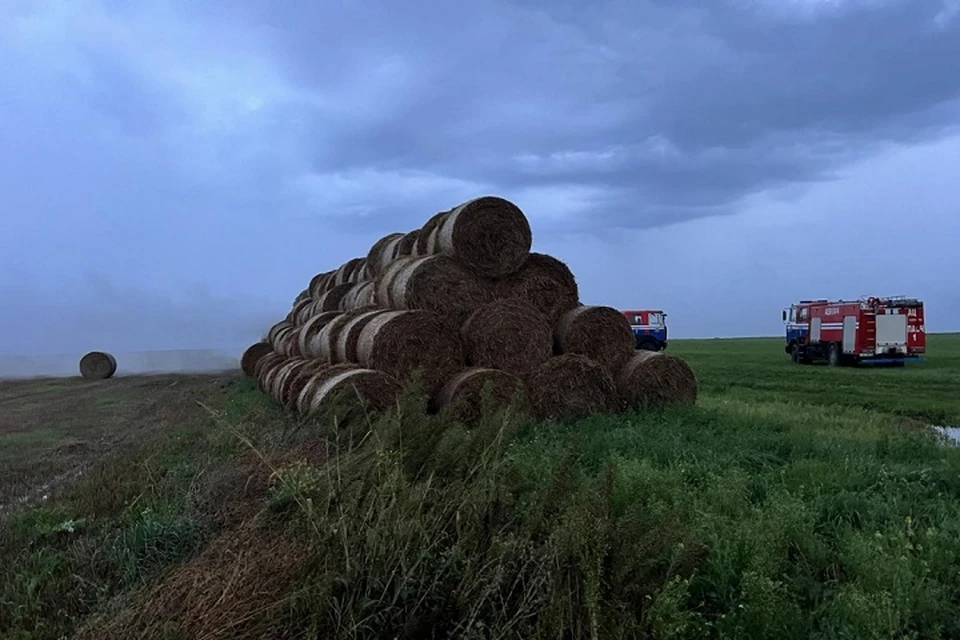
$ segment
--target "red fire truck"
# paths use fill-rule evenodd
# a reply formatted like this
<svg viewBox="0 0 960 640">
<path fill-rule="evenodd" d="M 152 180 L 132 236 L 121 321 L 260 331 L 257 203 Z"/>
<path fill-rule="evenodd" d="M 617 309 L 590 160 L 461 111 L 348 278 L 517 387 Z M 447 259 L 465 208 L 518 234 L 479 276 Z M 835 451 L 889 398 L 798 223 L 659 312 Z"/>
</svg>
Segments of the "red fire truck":
<svg viewBox="0 0 960 640">
<path fill-rule="evenodd" d="M 800 302 L 783 311 L 782 317 L 786 327 L 786 352 L 798 363 L 809 363 L 815 360 L 827 360 L 832 367 L 844 364 L 901 364 L 913 360 L 922 360 L 926 345 L 923 302 L 904 297 L 877 298 L 870 297 L 852 301 L 808 300 Z"/>
<path fill-rule="evenodd" d="M 667 338 L 666 313 L 661 310 L 622 310 L 623 314 L 629 321 L 635 337 L 635 348 L 641 350 L 658 351 L 665 350 L 667 346 Z"/>
</svg>

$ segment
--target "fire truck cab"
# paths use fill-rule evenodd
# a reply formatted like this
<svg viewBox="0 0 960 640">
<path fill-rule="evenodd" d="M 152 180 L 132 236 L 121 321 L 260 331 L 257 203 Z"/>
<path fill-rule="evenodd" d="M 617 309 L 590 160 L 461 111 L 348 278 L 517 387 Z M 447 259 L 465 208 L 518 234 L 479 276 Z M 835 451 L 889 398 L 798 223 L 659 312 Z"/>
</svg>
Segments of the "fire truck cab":
<svg viewBox="0 0 960 640">
<path fill-rule="evenodd" d="M 659 351 L 667 349 L 667 339 L 666 314 L 661 310 L 627 310 L 622 312 L 629 321 L 635 337 L 635 348 L 639 350 Z"/>
<path fill-rule="evenodd" d="M 782 311 L 782 319 L 786 326 L 786 339 L 785 350 L 796 363 L 805 364 L 818 360 L 826 360 L 831 366 L 863 364 L 889 364 L 902 365 L 908 361 L 922 360 L 926 346 L 923 302 L 901 296 L 888 298 L 868 297 L 854 301 L 804 300 Z"/>
</svg>

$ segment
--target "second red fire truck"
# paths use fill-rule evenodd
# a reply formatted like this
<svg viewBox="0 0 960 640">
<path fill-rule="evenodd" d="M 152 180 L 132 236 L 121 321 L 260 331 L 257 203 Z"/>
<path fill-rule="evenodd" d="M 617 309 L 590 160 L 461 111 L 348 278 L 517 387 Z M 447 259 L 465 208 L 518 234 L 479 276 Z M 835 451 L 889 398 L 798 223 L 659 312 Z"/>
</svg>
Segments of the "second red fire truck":
<svg viewBox="0 0 960 640">
<path fill-rule="evenodd" d="M 870 297 L 852 301 L 808 300 L 795 304 L 783 311 L 782 317 L 786 327 L 786 351 L 796 363 L 809 363 L 815 360 L 825 360 L 833 366 L 845 364 L 901 364 L 913 360 L 921 360 L 925 352 L 926 340 L 923 303 L 919 300 L 903 297 L 878 298 Z"/>
</svg>

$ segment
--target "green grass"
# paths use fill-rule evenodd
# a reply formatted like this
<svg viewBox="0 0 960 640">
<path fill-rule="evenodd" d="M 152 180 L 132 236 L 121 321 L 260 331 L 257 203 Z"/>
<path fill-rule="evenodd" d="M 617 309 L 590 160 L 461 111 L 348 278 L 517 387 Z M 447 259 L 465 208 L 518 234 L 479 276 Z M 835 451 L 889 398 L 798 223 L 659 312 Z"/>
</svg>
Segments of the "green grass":
<svg viewBox="0 0 960 640">
<path fill-rule="evenodd" d="M 255 637 L 668 638 L 960 638 L 960 450 L 940 444 L 923 425 L 933 422 L 960 426 L 960 336 L 930 336 L 930 362 L 899 369 L 838 369 L 793 365 L 777 340 L 674 341 L 669 351 L 689 360 L 701 382 L 699 406 L 614 417 L 598 416 L 573 424 L 532 425 L 492 413 L 477 430 L 422 416 L 420 399 L 406 398 L 400 411 L 371 425 L 293 424 L 246 381 L 232 383 L 208 403 L 214 409 L 145 442 L 135 454 L 107 461 L 52 503 L 21 513 L 0 528 L 0 637 L 56 638 L 80 628 L 80 637 Z M 316 452 L 318 441 L 338 453 L 326 464 Z"/>
</svg>

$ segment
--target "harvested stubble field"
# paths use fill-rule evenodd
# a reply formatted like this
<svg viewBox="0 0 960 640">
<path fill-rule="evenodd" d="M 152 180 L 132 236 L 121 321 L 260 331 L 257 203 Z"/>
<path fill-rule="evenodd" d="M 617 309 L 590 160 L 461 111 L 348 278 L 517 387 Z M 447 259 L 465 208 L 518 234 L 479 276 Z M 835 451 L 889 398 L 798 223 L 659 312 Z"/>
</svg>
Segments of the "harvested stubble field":
<svg viewBox="0 0 960 640">
<path fill-rule="evenodd" d="M 565 424 L 518 422 L 495 411 L 470 430 L 423 412 L 421 396 L 401 397 L 401 409 L 360 428 L 294 420 L 245 377 L 166 377 L 0 383 L 0 496 L 29 498 L 4 512 L 0 526 L 0 638 L 244 638 L 279 637 L 490 638 L 956 638 L 960 629 L 960 449 L 943 445 L 924 425 L 960 425 L 960 336 L 932 335 L 928 363 L 885 371 L 793 366 L 778 340 L 673 341 L 670 349 L 691 363 L 701 381 L 698 405 L 583 419 Z M 83 471 L 44 488 L 45 500 L 29 490 L 75 465 Z"/>
</svg>

